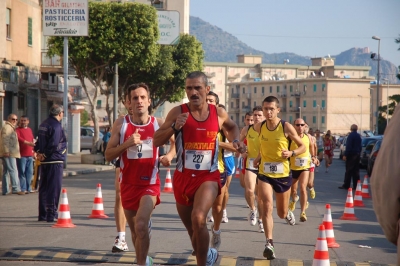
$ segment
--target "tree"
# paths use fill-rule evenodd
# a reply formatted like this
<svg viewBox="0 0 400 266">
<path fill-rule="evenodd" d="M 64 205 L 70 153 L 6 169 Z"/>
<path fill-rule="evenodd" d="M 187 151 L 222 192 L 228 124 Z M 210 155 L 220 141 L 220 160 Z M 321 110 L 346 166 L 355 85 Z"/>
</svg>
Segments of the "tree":
<svg viewBox="0 0 400 266">
<path fill-rule="evenodd" d="M 107 72 L 106 68 L 117 63 L 122 67 L 132 72 L 147 71 L 154 65 L 159 50 L 157 43 L 159 35 L 156 10 L 152 7 L 148 5 L 135 3 L 95 2 L 89 2 L 89 36 L 85 37 L 68 37 L 69 61 L 70 66 L 74 68 L 84 90 L 88 96 L 88 99 L 91 110 L 90 114 L 94 124 L 94 136 L 93 140 L 92 153 L 96 152 L 95 143 L 99 136 L 99 124 L 97 120 L 97 111 L 95 107 L 99 93 L 107 93 L 110 87 L 106 78 Z M 48 43 L 50 56 L 57 54 L 62 56 L 63 52 L 63 37 L 51 37 Z M 84 81 L 86 77 L 95 88 L 93 93 L 90 93 Z"/>
<path fill-rule="evenodd" d="M 86 124 L 89 120 L 89 116 L 88 112 L 84 109 L 80 114 L 80 119 L 81 117 L 80 124 L 82 126 L 86 125 Z"/>
<path fill-rule="evenodd" d="M 399 70 L 399 72 L 396 76 L 400 81 L 400 66 L 398 66 Z M 400 38 L 396 38 L 398 39 L 395 39 L 395 42 L 399 44 L 400 44 Z M 398 49 L 400 52 L 400 47 Z"/>
<path fill-rule="evenodd" d="M 378 120 L 379 124 L 379 128 L 381 128 L 382 129 L 380 133 L 384 134 L 383 133 L 386 127 L 387 121 L 388 118 L 392 116 L 394 112 L 396 107 L 400 102 L 400 95 L 398 94 L 390 96 L 389 97 L 389 105 L 380 106 L 379 109 L 379 116 Z M 383 112 L 386 115 L 384 116 L 383 117 Z"/>
</svg>

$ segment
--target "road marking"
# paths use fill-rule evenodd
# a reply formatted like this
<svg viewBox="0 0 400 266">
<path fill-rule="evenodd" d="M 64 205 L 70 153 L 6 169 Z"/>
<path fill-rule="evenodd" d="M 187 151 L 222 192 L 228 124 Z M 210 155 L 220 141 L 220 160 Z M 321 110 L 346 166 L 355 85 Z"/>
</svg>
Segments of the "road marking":
<svg viewBox="0 0 400 266">
<path fill-rule="evenodd" d="M 20 255 L 23 256 L 30 256 L 34 257 L 38 255 L 41 251 L 42 250 L 29 250 L 24 252 Z"/>
<path fill-rule="evenodd" d="M 53 257 L 53 259 L 56 258 L 64 259 L 68 259 L 71 255 L 71 253 L 60 252 L 56 253 Z"/>
</svg>

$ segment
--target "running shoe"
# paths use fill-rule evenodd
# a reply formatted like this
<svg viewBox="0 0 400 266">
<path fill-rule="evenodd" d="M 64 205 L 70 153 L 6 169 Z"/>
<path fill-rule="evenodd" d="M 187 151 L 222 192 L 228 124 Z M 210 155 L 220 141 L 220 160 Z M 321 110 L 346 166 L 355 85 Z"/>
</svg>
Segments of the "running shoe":
<svg viewBox="0 0 400 266">
<path fill-rule="evenodd" d="M 289 210 L 287 215 L 285 219 L 288 224 L 292 226 L 295 225 L 295 217 L 293 213 Z"/>
<path fill-rule="evenodd" d="M 313 199 L 316 197 L 316 193 L 314 188 L 312 188 L 309 190 L 310 194 L 310 198 Z"/>
<path fill-rule="evenodd" d="M 225 210 L 223 210 L 222 224 L 223 223 L 228 223 L 227 211 Z"/>
<path fill-rule="evenodd" d="M 306 204 L 305 209 L 308 209 L 309 205 L 309 202 L 307 200 Z"/>
<path fill-rule="evenodd" d="M 214 219 L 212 215 L 211 215 L 207 217 L 207 222 L 214 222 Z"/>
<path fill-rule="evenodd" d="M 265 232 L 264 229 L 262 220 L 258 220 L 258 224 L 259 228 L 258 232 L 263 233 Z"/>
<path fill-rule="evenodd" d="M 289 210 L 293 212 L 295 209 L 296 202 L 291 200 L 289 204 Z"/>
<path fill-rule="evenodd" d="M 256 216 L 257 214 L 257 210 L 255 209 L 256 210 L 251 210 L 248 216 L 248 219 L 251 225 L 254 226 L 257 222 Z"/>
<path fill-rule="evenodd" d="M 276 258 L 274 250 L 274 246 L 270 243 L 268 242 L 265 246 L 265 248 L 263 252 L 263 256 L 268 260 L 272 260 Z"/>
<path fill-rule="evenodd" d="M 147 255 L 146 262 L 146 266 L 152 266 L 153 265 L 153 261 L 152 257 L 148 256 Z"/>
<path fill-rule="evenodd" d="M 214 231 L 213 226 L 215 225 L 212 225 L 211 229 L 212 235 L 210 243 L 211 247 L 216 249 L 217 250 L 218 250 L 221 244 L 221 232 L 217 233 Z"/>
<path fill-rule="evenodd" d="M 303 222 L 307 221 L 307 217 L 305 212 L 302 212 L 300 216 L 300 221 Z"/>
<path fill-rule="evenodd" d="M 112 251 L 114 253 L 119 252 L 123 252 L 128 251 L 128 249 L 127 244 L 125 240 L 120 240 L 118 235 L 115 239 L 114 246 L 113 244 Z"/>
<path fill-rule="evenodd" d="M 218 251 L 214 248 L 209 248 L 207 258 L 206 266 L 213 266 L 214 264 L 218 259 Z"/>
</svg>

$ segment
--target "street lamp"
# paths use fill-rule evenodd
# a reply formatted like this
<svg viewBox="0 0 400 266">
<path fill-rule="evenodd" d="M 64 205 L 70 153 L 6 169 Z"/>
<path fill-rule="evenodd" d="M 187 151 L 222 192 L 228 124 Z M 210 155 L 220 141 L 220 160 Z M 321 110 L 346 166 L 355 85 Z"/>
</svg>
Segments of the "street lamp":
<svg viewBox="0 0 400 266">
<path fill-rule="evenodd" d="M 374 115 L 373 108 L 373 92 L 374 88 L 368 88 L 370 91 L 370 104 L 369 102 L 370 106 L 370 130 L 373 131 L 373 113 Z"/>
<path fill-rule="evenodd" d="M 361 95 L 357 95 L 359 98 L 360 96 L 361 102 L 360 117 L 360 135 L 362 135 L 362 96 Z"/>
<path fill-rule="evenodd" d="M 377 36 L 372 36 L 372 39 L 377 40 L 378 40 L 378 57 L 376 60 L 378 61 L 377 70 L 377 101 L 376 118 L 376 134 L 379 134 L 378 118 L 379 102 L 380 104 L 379 98 L 379 94 L 380 76 L 380 38 Z"/>
<path fill-rule="evenodd" d="M 387 86 L 387 97 L 386 97 L 387 103 L 386 114 L 387 112 L 386 117 L 386 127 L 388 126 L 389 116 L 389 95 L 388 97 L 389 93 L 389 80 L 385 78 L 383 79 L 382 80 L 386 82 Z"/>
</svg>

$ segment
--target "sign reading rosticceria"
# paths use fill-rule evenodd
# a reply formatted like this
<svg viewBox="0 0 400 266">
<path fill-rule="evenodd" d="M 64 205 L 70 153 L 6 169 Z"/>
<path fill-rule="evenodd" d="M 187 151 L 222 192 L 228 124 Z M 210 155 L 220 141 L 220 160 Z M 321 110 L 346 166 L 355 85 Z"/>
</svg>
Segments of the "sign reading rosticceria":
<svg viewBox="0 0 400 266">
<path fill-rule="evenodd" d="M 43 34 L 46 36 L 88 36 L 89 17 L 88 10 L 88 0 L 43 0 Z"/>
</svg>

